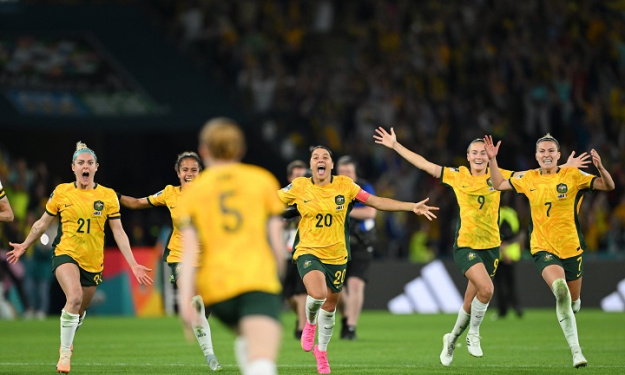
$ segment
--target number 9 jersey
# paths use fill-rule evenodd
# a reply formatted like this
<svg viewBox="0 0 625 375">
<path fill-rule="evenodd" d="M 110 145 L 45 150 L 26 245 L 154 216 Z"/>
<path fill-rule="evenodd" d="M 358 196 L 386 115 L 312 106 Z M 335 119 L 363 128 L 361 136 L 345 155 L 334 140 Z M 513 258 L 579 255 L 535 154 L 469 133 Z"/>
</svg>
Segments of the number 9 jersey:
<svg viewBox="0 0 625 375">
<path fill-rule="evenodd" d="M 278 195 L 283 202 L 288 205 L 297 204 L 297 208 L 302 217 L 299 224 L 293 247 L 293 260 L 304 254 L 311 254 L 318 258 L 322 263 L 340 265 L 347 263 L 350 257 L 349 240 L 349 214 L 355 203 L 356 198 L 362 189 L 347 176 L 332 176 L 329 184 L 321 186 L 313 184 L 312 178 L 304 177 L 299 177 L 293 180 L 291 184 L 278 191 Z"/>
<path fill-rule="evenodd" d="M 78 189 L 75 183 L 65 183 L 57 186 L 46 204 L 46 212 L 52 216 L 59 216 L 59 227 L 57 237 L 52 245 L 56 256 L 64 254 L 73 258 L 85 271 L 95 273 L 103 271 L 104 228 L 107 219 L 121 219 L 119 202 L 114 190 L 95 183 L 94 189 L 87 190 Z"/>
</svg>

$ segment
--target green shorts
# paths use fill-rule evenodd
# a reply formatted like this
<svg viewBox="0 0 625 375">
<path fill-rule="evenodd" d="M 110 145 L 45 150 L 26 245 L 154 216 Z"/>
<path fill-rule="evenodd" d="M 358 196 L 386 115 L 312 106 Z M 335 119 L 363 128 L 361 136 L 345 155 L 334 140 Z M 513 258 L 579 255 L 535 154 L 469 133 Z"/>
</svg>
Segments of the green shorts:
<svg viewBox="0 0 625 375">
<path fill-rule="evenodd" d="M 171 284 L 176 284 L 181 272 L 182 268 L 182 263 L 178 262 L 173 262 L 175 263 L 167 263 L 171 270 L 171 274 L 169 280 Z"/>
<path fill-rule="evenodd" d="M 345 277 L 347 264 L 337 265 L 326 264 L 321 262 L 317 257 L 309 254 L 305 254 L 298 257 L 296 261 L 297 267 L 301 278 L 303 279 L 306 274 L 311 271 L 316 270 L 320 271 L 325 274 L 326 284 L 335 294 L 341 292 Z"/>
<path fill-rule="evenodd" d="M 81 286 L 85 287 L 96 286 L 100 284 L 103 280 L 102 275 L 102 271 L 94 273 L 86 271 L 77 264 L 79 263 L 70 256 L 65 254 L 63 254 L 56 256 L 55 254 L 52 259 L 52 273 L 54 273 L 57 267 L 63 264 L 67 263 L 71 263 L 75 264 L 78 268 L 80 273 L 80 280 Z"/>
<path fill-rule="evenodd" d="M 453 253 L 454 261 L 461 270 L 463 276 L 474 264 L 483 263 L 491 279 L 495 276 L 499 264 L 500 248 L 498 247 L 489 249 L 477 250 L 465 247 L 456 249 Z"/>
<path fill-rule="evenodd" d="M 584 269 L 581 255 L 572 257 L 571 258 L 561 259 L 557 256 L 546 251 L 540 251 L 532 255 L 537 268 L 540 273 L 548 266 L 553 265 L 557 265 L 563 268 L 565 272 L 565 281 L 571 281 L 576 280 L 583 276 L 583 269 Z"/>
<path fill-rule="evenodd" d="M 272 318 L 279 322 L 279 317 L 282 306 L 282 297 L 277 294 L 273 294 L 265 292 L 248 292 L 227 300 L 209 306 L 212 314 L 221 320 L 225 324 L 231 327 L 237 326 L 240 320 L 247 316 L 258 315 L 267 316 Z"/>
</svg>

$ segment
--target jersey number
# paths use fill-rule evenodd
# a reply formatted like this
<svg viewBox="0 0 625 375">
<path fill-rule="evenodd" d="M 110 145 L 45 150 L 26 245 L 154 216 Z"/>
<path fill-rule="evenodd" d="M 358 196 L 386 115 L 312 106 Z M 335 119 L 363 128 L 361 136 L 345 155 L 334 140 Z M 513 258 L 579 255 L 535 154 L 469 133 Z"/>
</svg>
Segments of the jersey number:
<svg viewBox="0 0 625 375">
<path fill-rule="evenodd" d="M 338 285 L 342 285 L 344 282 L 346 272 L 346 268 L 345 270 L 335 272 L 335 277 L 334 284 L 338 286 Z"/>
<path fill-rule="evenodd" d="M 79 218 L 77 223 L 78 223 L 79 226 L 77 230 L 77 233 L 85 233 L 85 231 L 83 229 L 86 221 L 87 224 L 86 233 L 90 234 L 90 219 L 84 220 L 86 219 Z"/>
<path fill-rule="evenodd" d="M 316 224 L 316 227 L 321 228 L 325 227 L 329 227 L 332 225 L 333 217 L 331 214 L 326 214 L 325 216 L 322 214 L 318 214 L 314 217 L 318 220 Z"/>
<path fill-rule="evenodd" d="M 230 233 L 238 231 L 240 229 L 243 220 L 240 211 L 227 206 L 226 200 L 233 195 L 234 195 L 234 191 L 228 191 L 220 194 L 219 200 L 221 213 L 226 217 L 230 217 L 232 218 L 230 223 L 224 222 L 223 226 L 222 226 L 225 231 Z"/>
<path fill-rule="evenodd" d="M 490 277 L 495 277 L 496 272 L 498 268 L 499 260 L 500 259 L 495 259 L 494 262 L 494 269 L 492 273 L 491 275 L 490 273 Z"/>
<path fill-rule="evenodd" d="M 484 205 L 485 199 L 485 197 L 481 195 L 477 198 L 478 203 L 480 203 L 480 205 L 479 209 L 482 209 Z"/>
<path fill-rule="evenodd" d="M 547 206 L 547 210 L 546 214 L 548 218 L 549 216 L 552 205 L 552 203 L 551 202 L 547 202 L 546 201 L 545 206 Z"/>
</svg>

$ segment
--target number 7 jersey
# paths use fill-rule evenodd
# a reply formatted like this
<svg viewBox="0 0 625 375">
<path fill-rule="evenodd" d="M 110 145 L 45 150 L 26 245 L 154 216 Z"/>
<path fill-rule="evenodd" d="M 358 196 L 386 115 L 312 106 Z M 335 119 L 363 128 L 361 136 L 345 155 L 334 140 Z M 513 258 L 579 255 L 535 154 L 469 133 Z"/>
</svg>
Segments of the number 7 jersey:
<svg viewBox="0 0 625 375">
<path fill-rule="evenodd" d="M 75 183 L 65 183 L 57 186 L 46 204 L 46 212 L 52 216 L 59 216 L 59 227 L 57 236 L 53 244 L 54 252 L 56 256 L 64 254 L 70 256 L 78 262 L 79 266 L 88 272 L 99 272 L 103 270 L 104 229 L 107 219 L 120 219 L 120 207 L 115 191 L 102 185 L 96 184 L 93 189 L 85 190 L 77 188 Z"/>
<path fill-rule="evenodd" d="M 531 170 L 522 175 L 509 179 L 511 185 L 517 193 L 521 193 L 527 196 L 530 206 L 531 218 L 530 229 L 530 246 L 532 254 L 542 250 L 557 255 L 561 260 L 580 255 L 586 247 L 580 227 L 578 215 L 584 192 L 591 191 L 595 176 L 584 172 L 574 167 L 559 169 L 556 174 L 542 175 L 540 170 Z"/>
<path fill-rule="evenodd" d="M 302 217 L 299 224 L 293 247 L 293 260 L 304 254 L 314 255 L 326 264 L 346 264 L 349 258 L 349 214 L 361 189 L 361 188 L 348 177 L 342 176 L 332 176 L 331 183 L 322 186 L 316 185 L 312 182 L 312 178 L 300 177 L 294 179 L 290 185 L 278 191 L 278 195 L 282 201 L 288 205 L 297 204 L 297 208 Z"/>
</svg>

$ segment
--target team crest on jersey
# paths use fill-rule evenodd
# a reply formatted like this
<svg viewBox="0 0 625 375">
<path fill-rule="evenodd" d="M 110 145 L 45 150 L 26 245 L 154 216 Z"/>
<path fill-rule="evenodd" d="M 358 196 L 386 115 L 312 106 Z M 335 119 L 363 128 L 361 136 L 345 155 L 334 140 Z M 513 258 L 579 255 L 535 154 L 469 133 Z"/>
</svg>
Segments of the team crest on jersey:
<svg viewBox="0 0 625 375">
<path fill-rule="evenodd" d="M 493 187 L 493 185 L 491 177 L 489 177 L 486 182 L 488 183 L 486 184 L 490 187 Z"/>
<path fill-rule="evenodd" d="M 289 184 L 289 185 L 285 187 L 281 190 L 283 190 L 283 192 L 287 192 L 288 191 L 292 188 L 292 184 Z"/>
<path fill-rule="evenodd" d="M 544 261 L 547 262 L 551 262 L 553 259 L 553 255 L 551 254 L 546 254 L 543 258 Z"/>
<path fill-rule="evenodd" d="M 468 260 L 471 261 L 475 259 L 476 258 L 476 254 L 474 252 L 470 252 L 467 257 Z"/>
<path fill-rule="evenodd" d="M 337 195 L 335 198 L 335 203 L 338 205 L 344 205 L 345 201 L 345 197 L 342 195 Z"/>
<path fill-rule="evenodd" d="M 104 208 L 104 202 L 103 202 L 99 200 L 95 202 L 94 203 L 94 216 L 101 216 Z"/>
<path fill-rule="evenodd" d="M 567 197 L 568 188 L 566 184 L 562 183 L 557 185 L 556 189 L 558 193 L 558 199 L 563 199 Z"/>
</svg>

